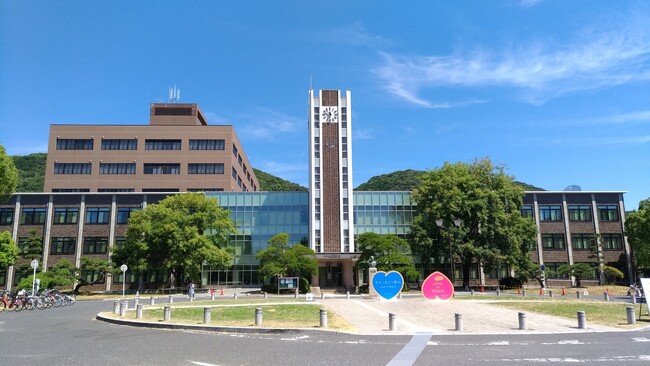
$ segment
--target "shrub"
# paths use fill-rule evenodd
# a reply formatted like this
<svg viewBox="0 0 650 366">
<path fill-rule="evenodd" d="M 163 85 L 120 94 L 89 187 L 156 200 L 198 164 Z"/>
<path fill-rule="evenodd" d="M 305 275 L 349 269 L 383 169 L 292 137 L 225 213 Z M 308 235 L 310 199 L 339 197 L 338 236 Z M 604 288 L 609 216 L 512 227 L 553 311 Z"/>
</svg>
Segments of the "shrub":
<svg viewBox="0 0 650 366">
<path fill-rule="evenodd" d="M 499 280 L 499 285 L 504 288 L 517 288 L 521 287 L 522 283 L 523 282 L 519 279 L 512 277 L 504 277 Z"/>
</svg>

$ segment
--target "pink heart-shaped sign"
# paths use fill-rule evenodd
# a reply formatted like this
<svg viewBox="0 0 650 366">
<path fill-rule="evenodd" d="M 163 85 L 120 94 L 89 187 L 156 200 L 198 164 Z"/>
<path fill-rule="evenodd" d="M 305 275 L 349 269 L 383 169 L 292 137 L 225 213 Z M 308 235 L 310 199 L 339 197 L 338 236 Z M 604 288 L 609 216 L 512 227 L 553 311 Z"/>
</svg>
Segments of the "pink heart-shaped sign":
<svg viewBox="0 0 650 366">
<path fill-rule="evenodd" d="M 454 293 L 454 288 L 450 280 L 445 275 L 440 272 L 434 272 L 428 276 L 422 284 L 422 293 L 425 298 L 431 300 L 439 299 L 443 300 L 447 300 L 453 297 Z"/>
</svg>

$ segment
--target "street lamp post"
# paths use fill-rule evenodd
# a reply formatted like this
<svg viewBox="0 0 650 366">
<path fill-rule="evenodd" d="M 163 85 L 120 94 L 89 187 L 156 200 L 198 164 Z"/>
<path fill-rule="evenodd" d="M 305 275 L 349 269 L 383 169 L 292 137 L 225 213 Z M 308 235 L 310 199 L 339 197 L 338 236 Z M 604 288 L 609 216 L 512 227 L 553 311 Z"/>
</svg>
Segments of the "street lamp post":
<svg viewBox="0 0 650 366">
<path fill-rule="evenodd" d="M 33 269 L 33 278 L 32 291 L 31 293 L 33 297 L 35 294 L 34 289 L 35 291 L 36 271 L 37 267 L 38 269 L 39 263 L 37 259 L 33 259 L 30 264 Z"/>
<path fill-rule="evenodd" d="M 122 271 L 123 275 L 122 274 L 123 280 L 122 298 L 124 299 L 125 295 L 125 273 L 128 269 L 128 266 L 125 264 L 124 264 L 120 266 L 120 270 Z"/>
<path fill-rule="evenodd" d="M 449 232 L 449 250 L 450 268 L 451 280 L 452 286 L 455 286 L 455 263 L 453 254 L 452 245 L 451 232 Z M 444 228 L 449 229 L 449 227 L 445 226 L 443 219 L 436 219 L 436 225 L 440 228 Z M 456 227 L 459 227 L 463 221 L 460 219 L 454 219 L 452 224 Z"/>
</svg>

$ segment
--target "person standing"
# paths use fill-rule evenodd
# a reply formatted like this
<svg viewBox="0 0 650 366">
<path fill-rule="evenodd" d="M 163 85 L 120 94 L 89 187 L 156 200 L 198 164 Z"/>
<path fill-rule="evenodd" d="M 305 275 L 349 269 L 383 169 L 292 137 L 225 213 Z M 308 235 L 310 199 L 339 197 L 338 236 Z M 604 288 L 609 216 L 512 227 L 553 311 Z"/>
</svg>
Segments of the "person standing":
<svg viewBox="0 0 650 366">
<path fill-rule="evenodd" d="M 193 282 L 194 281 L 190 281 L 190 283 L 188 287 L 188 296 L 190 301 L 193 300 L 194 300 L 195 296 L 194 297 L 195 291 L 195 286 Z"/>
</svg>

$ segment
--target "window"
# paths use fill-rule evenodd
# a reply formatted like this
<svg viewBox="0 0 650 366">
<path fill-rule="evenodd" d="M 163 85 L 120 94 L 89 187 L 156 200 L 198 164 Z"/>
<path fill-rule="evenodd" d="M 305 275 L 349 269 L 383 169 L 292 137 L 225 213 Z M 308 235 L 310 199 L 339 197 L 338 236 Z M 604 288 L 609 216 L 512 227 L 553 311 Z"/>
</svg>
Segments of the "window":
<svg viewBox="0 0 650 366">
<path fill-rule="evenodd" d="M 100 188 L 96 191 L 101 192 L 134 192 L 134 189 L 132 188 Z"/>
<path fill-rule="evenodd" d="M 542 245 L 544 249 L 565 249 L 565 240 L 563 234 L 542 234 Z"/>
<path fill-rule="evenodd" d="M 57 139 L 56 150 L 93 150 L 93 139 Z"/>
<path fill-rule="evenodd" d="M 145 150 L 181 150 L 181 140 L 155 140 L 145 140 Z"/>
<path fill-rule="evenodd" d="M 588 205 L 569 205 L 568 207 L 569 217 L 570 221 L 591 221 L 591 207 Z"/>
<path fill-rule="evenodd" d="M 540 221 L 562 221 L 561 206 L 557 205 L 543 205 L 539 206 L 540 216 Z"/>
<path fill-rule="evenodd" d="M 144 174 L 180 174 L 180 164 L 144 164 Z"/>
<path fill-rule="evenodd" d="M 0 208 L 0 225 L 11 225 L 13 222 L 14 209 L 12 208 Z"/>
<path fill-rule="evenodd" d="M 238 153 L 238 151 L 237 147 L 233 144 L 232 148 L 233 156 L 236 157 L 237 157 Z"/>
<path fill-rule="evenodd" d="M 137 150 L 137 139 L 102 139 L 101 144 L 101 150 Z"/>
<path fill-rule="evenodd" d="M 597 205 L 599 220 L 602 221 L 618 221 L 618 209 L 616 205 Z"/>
<path fill-rule="evenodd" d="M 83 242 L 83 254 L 102 254 L 107 253 L 108 241 L 108 237 L 84 237 Z"/>
<path fill-rule="evenodd" d="M 533 206 L 531 205 L 525 204 L 527 205 L 522 205 L 521 212 L 522 217 L 526 218 L 533 217 Z"/>
<path fill-rule="evenodd" d="M 82 270 L 81 273 L 81 281 L 92 284 L 100 284 L 105 282 L 105 281 L 101 272 L 97 271 L 86 270 Z"/>
<path fill-rule="evenodd" d="M 21 224 L 25 224 L 29 225 L 34 224 L 44 224 L 46 216 L 46 208 L 23 208 L 21 216 Z"/>
<path fill-rule="evenodd" d="M 110 208 L 106 207 L 91 207 L 86 209 L 86 224 L 106 224 L 109 222 L 110 212 Z"/>
<path fill-rule="evenodd" d="M 77 224 L 78 220 L 79 209 L 70 207 L 59 207 L 54 209 L 54 217 L 53 224 Z"/>
<path fill-rule="evenodd" d="M 232 178 L 236 180 L 237 176 L 237 172 L 234 167 L 233 167 L 231 171 L 231 174 Z"/>
<path fill-rule="evenodd" d="M 187 192 L 221 192 L 225 190 L 222 188 L 189 188 L 188 187 Z"/>
<path fill-rule="evenodd" d="M 239 154 L 238 157 L 238 163 L 241 167 L 243 163 L 243 162 L 242 158 Z"/>
<path fill-rule="evenodd" d="M 545 269 L 545 274 L 546 278 L 567 278 L 567 276 L 565 275 L 560 275 L 558 274 L 558 270 L 562 265 L 566 265 L 568 263 L 558 262 L 559 263 L 553 262 L 546 262 L 544 263 Z"/>
<path fill-rule="evenodd" d="M 99 174 L 136 174 L 136 163 L 100 163 L 100 169 Z"/>
<path fill-rule="evenodd" d="M 71 193 L 86 192 L 90 192 L 90 189 L 84 188 L 55 188 L 51 190 L 54 193 Z"/>
<path fill-rule="evenodd" d="M 76 246 L 76 237 L 53 237 L 51 241 L 51 247 L 50 254 L 74 254 Z"/>
<path fill-rule="evenodd" d="M 126 241 L 126 237 L 115 237 L 115 246 L 116 248 L 120 248 L 123 247 L 123 246 Z"/>
<path fill-rule="evenodd" d="M 225 150 L 225 140 L 221 139 L 211 139 L 213 140 L 207 139 L 203 140 L 199 139 L 189 139 L 189 150 Z"/>
<path fill-rule="evenodd" d="M 188 174 L 224 174 L 224 163 L 188 163 Z"/>
<path fill-rule="evenodd" d="M 572 237 L 572 245 L 573 249 L 580 250 L 587 250 L 591 249 L 594 238 L 593 234 L 572 234 L 571 239 Z"/>
<path fill-rule="evenodd" d="M 606 250 L 621 250 L 622 248 L 622 244 L 621 235 L 619 234 L 601 234 L 602 244 L 603 249 Z"/>
<path fill-rule="evenodd" d="M 92 174 L 92 163 L 54 163 L 54 174 Z"/>
<path fill-rule="evenodd" d="M 140 210 L 140 208 L 138 207 L 119 207 L 117 213 L 117 224 L 127 224 L 131 213 L 134 211 Z"/>
</svg>

